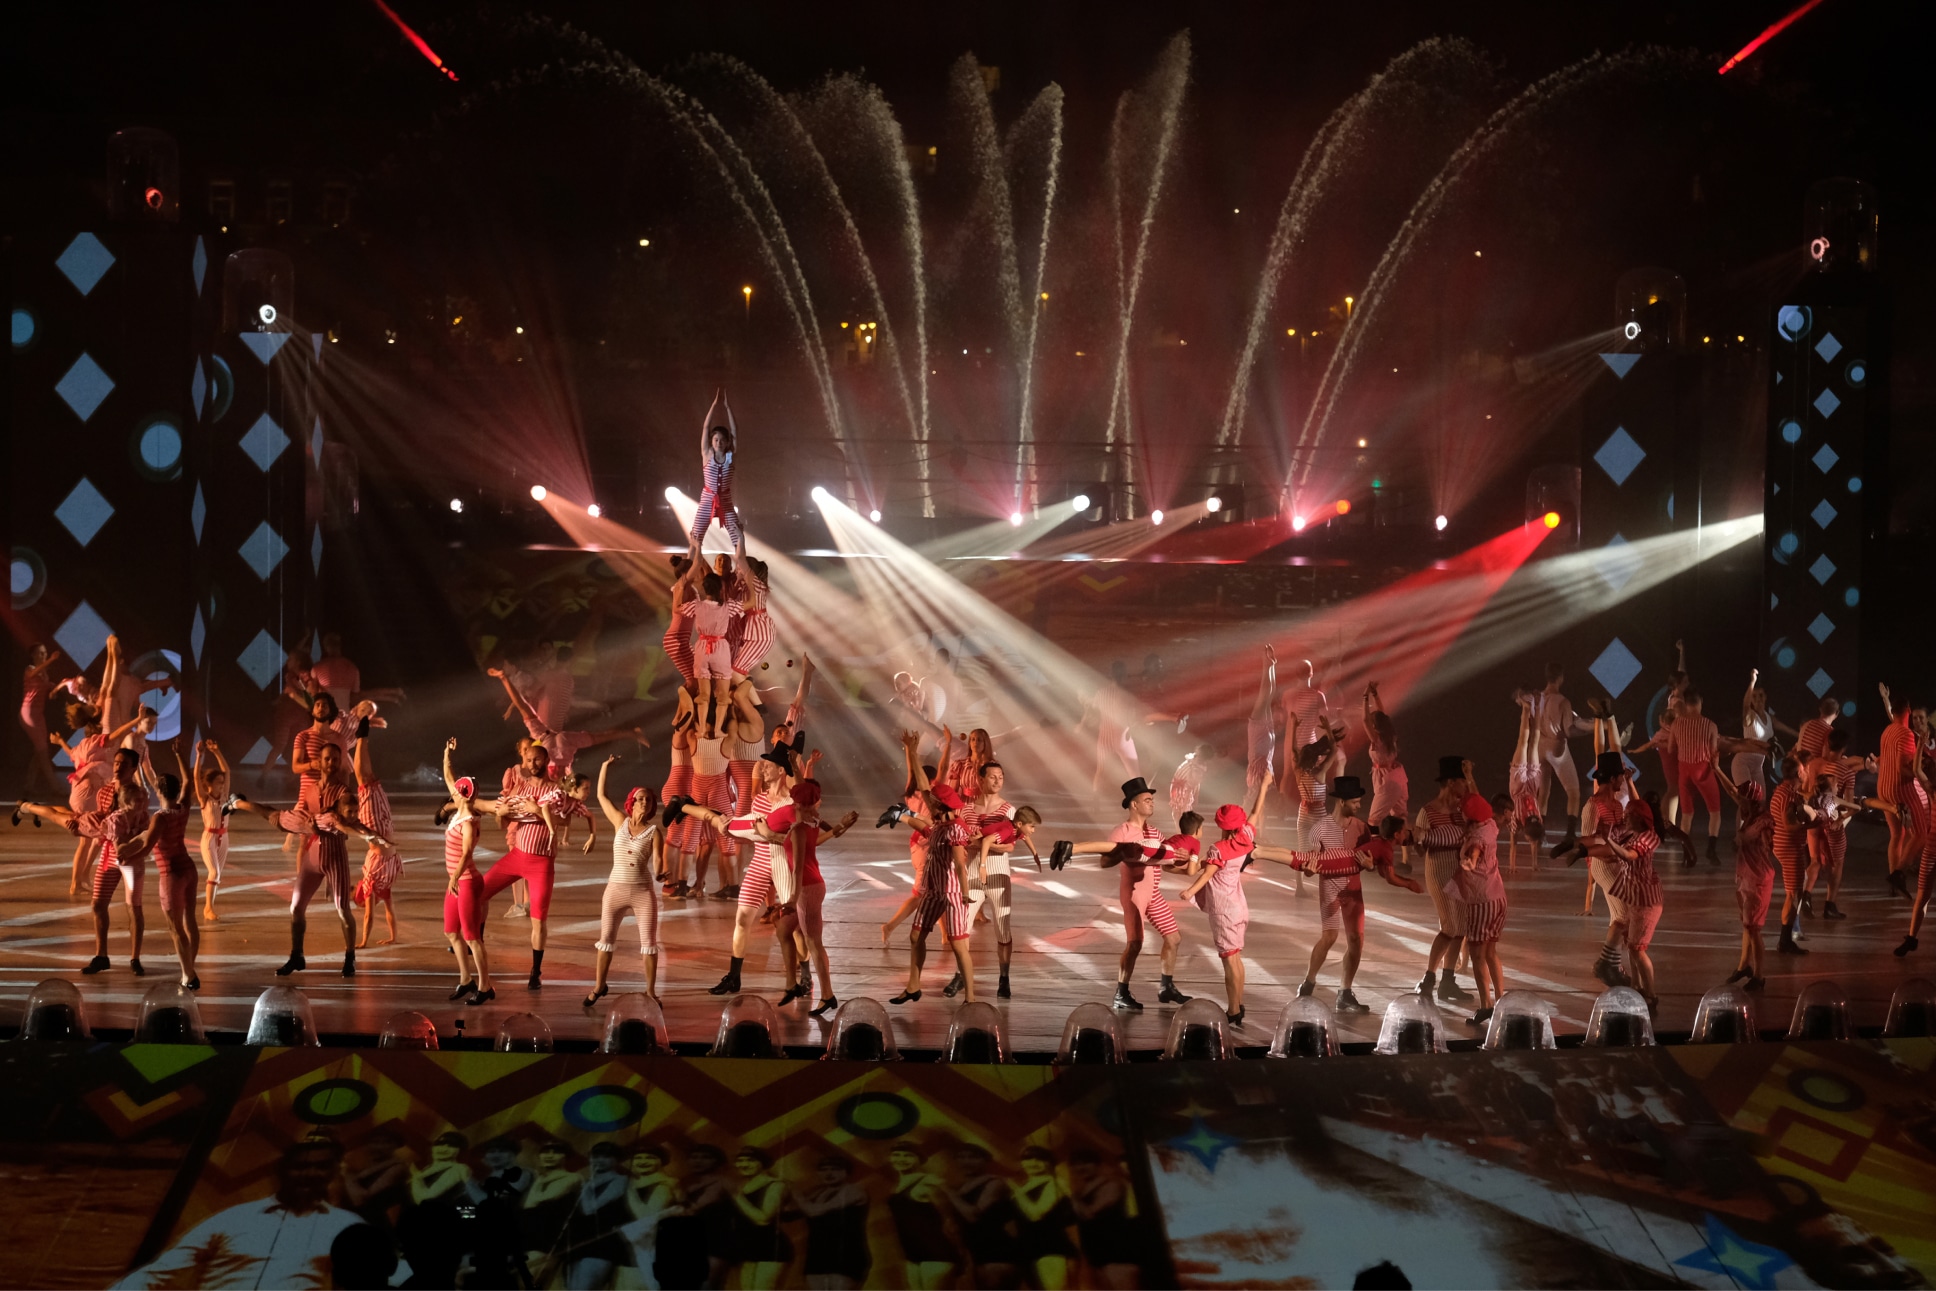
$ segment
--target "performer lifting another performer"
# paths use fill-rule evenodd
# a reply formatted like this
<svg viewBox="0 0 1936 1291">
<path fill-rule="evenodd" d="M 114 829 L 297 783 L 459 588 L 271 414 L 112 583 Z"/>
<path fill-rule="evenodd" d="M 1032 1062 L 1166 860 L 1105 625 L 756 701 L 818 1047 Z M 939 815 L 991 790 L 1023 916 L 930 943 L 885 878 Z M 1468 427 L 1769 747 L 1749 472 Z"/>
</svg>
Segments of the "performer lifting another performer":
<svg viewBox="0 0 1936 1291">
<path fill-rule="evenodd" d="M 1121 785 L 1122 805 L 1127 815 L 1108 840 L 1081 842 L 1057 839 L 1051 853 L 1051 869 L 1061 870 L 1075 854 L 1102 856 L 1104 869 L 1120 863 L 1119 893 L 1125 936 L 1112 1008 L 1141 1012 L 1142 1007 L 1128 987 L 1143 946 L 1145 920 L 1161 937 L 1161 985 L 1158 1002 L 1181 1005 L 1193 998 L 1180 992 L 1173 983 L 1181 930 L 1160 886 L 1164 835 L 1150 822 L 1155 810 L 1155 794 L 1145 779 L 1140 776 Z"/>
</svg>

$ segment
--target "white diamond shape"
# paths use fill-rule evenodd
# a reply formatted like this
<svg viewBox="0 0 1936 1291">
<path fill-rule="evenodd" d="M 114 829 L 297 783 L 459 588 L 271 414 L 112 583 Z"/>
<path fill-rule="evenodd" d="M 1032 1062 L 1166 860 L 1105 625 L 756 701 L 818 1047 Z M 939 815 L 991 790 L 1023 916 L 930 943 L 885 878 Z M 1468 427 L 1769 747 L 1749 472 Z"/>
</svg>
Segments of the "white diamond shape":
<svg viewBox="0 0 1936 1291">
<path fill-rule="evenodd" d="M 257 634 L 237 657 L 237 662 L 254 682 L 261 688 L 266 688 L 281 674 L 283 663 L 283 650 L 265 630 L 259 630 Z"/>
<path fill-rule="evenodd" d="M 84 477 L 54 511 L 55 518 L 63 524 L 84 549 L 114 513 L 114 508 L 92 483 Z"/>
<path fill-rule="evenodd" d="M 191 648 L 196 667 L 200 666 L 202 650 L 206 639 L 206 627 L 199 606 L 196 606 L 191 623 L 190 640 Z"/>
<path fill-rule="evenodd" d="M 241 439 L 238 446 L 265 474 L 290 444 L 289 437 L 265 411 Z"/>
<path fill-rule="evenodd" d="M 1824 584 L 1836 573 L 1837 567 L 1831 559 L 1824 554 L 1817 557 L 1816 561 L 1809 566 L 1808 571 L 1816 580 L 1820 584 Z"/>
<path fill-rule="evenodd" d="M 191 377 L 191 404 L 198 417 L 201 415 L 207 392 L 207 382 L 201 363 L 195 362 Z"/>
<path fill-rule="evenodd" d="M 89 294 L 115 262 L 115 257 L 95 235 L 89 232 L 78 234 L 57 259 L 55 264 L 84 297 Z"/>
<path fill-rule="evenodd" d="M 1807 631 L 1819 643 L 1823 643 L 1834 630 L 1836 625 L 1823 614 L 1819 614 L 1808 626 Z"/>
<path fill-rule="evenodd" d="M 1621 534 L 1616 533 L 1605 545 L 1595 570 L 1613 593 L 1620 593 L 1639 570 L 1640 562 L 1638 554 Z"/>
<path fill-rule="evenodd" d="M 312 558 L 312 569 L 319 571 L 323 547 L 323 541 L 321 535 L 320 526 L 313 531 L 310 553 Z"/>
<path fill-rule="evenodd" d="M 197 235 L 191 261 L 191 269 L 195 288 L 198 296 L 203 289 L 207 266 L 207 255 L 202 237 Z"/>
<path fill-rule="evenodd" d="M 54 633 L 54 639 L 74 665 L 84 671 L 91 666 L 105 648 L 106 641 L 112 630 L 89 603 L 84 599 Z"/>
<path fill-rule="evenodd" d="M 1841 401 L 1831 389 L 1825 387 L 1814 401 L 1814 406 L 1820 414 L 1825 418 L 1829 417 L 1839 406 Z"/>
<path fill-rule="evenodd" d="M 288 545 L 266 521 L 260 524 L 243 543 L 239 549 L 239 553 L 252 570 L 265 582 L 289 551 Z"/>
<path fill-rule="evenodd" d="M 1810 459 L 1816 465 L 1819 470 L 1825 474 L 1830 471 L 1839 460 L 1839 455 L 1825 442 Z"/>
<path fill-rule="evenodd" d="M 201 485 L 197 482 L 191 505 L 191 521 L 195 537 L 198 545 L 201 541 L 206 515 L 206 508 Z"/>
<path fill-rule="evenodd" d="M 274 758 L 274 750 L 265 738 L 258 736 L 257 740 L 244 755 L 242 759 L 242 764 L 252 766 L 266 765 Z"/>
<path fill-rule="evenodd" d="M 1843 347 L 1839 341 L 1830 333 L 1826 333 L 1815 347 L 1815 351 L 1824 362 L 1832 362 L 1836 355 L 1840 353 Z"/>
<path fill-rule="evenodd" d="M 90 355 L 83 353 L 55 386 L 56 391 L 84 423 L 89 419 L 115 387 L 114 383 Z"/>
<path fill-rule="evenodd" d="M 1826 672 L 1818 668 L 1805 684 L 1819 700 L 1833 685 L 1833 681 Z"/>
<path fill-rule="evenodd" d="M 1826 529 L 1839 512 L 1823 498 L 1810 513 L 1812 519 L 1821 527 Z"/>
<path fill-rule="evenodd" d="M 1633 437 L 1622 427 L 1618 427 L 1594 455 L 1594 459 L 1609 476 L 1617 486 L 1622 485 L 1648 454 Z"/>
<path fill-rule="evenodd" d="M 289 334 L 284 332 L 244 332 L 239 334 L 239 338 L 265 366 L 270 363 L 280 349 L 286 343 Z"/>
<path fill-rule="evenodd" d="M 1601 683 L 1611 697 L 1617 698 L 1642 669 L 1642 664 L 1617 636 L 1609 644 L 1589 667 L 1590 674 Z"/>
</svg>

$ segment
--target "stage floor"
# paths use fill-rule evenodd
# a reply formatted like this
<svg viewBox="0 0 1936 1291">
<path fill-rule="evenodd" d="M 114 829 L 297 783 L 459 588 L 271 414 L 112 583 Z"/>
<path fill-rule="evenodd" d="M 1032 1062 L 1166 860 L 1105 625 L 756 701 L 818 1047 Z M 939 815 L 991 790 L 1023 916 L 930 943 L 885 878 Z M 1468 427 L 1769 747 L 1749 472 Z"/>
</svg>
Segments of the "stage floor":
<svg viewBox="0 0 1936 1291">
<path fill-rule="evenodd" d="M 396 802 L 406 872 L 398 887 L 399 944 L 361 951 L 355 980 L 341 978 L 338 932 L 326 906 L 311 909 L 308 971 L 290 979 L 310 995 L 321 1031 L 373 1034 L 398 1010 L 426 1012 L 448 1040 L 461 1018 L 468 1036 L 492 1035 L 505 1016 L 527 1011 L 543 1016 L 561 1041 L 599 1036 L 603 1012 L 584 1010 L 610 845 L 560 859 L 542 990 L 527 989 L 529 926 L 497 901 L 487 933 L 499 986 L 495 1004 L 469 1010 L 446 1001 L 455 974 L 441 934 L 441 836 L 430 821 L 433 799 Z M 177 972 L 149 866 L 143 979 L 129 973 L 126 907 L 116 904 L 109 947 L 113 968 L 89 979 L 78 976 L 92 951 L 86 903 L 66 894 L 73 839 L 63 830 L 0 825 L 0 1024 L 14 1026 L 32 984 L 53 975 L 80 982 L 95 1027 L 130 1028 L 143 990 Z M 987 999 L 1001 1008 L 1017 1051 L 1053 1050 L 1072 1006 L 1111 998 L 1122 938 L 1115 875 L 1080 862 L 1059 874 L 1038 873 L 1023 859 L 1017 868 L 1013 1000 L 995 1001 L 993 930 L 977 929 L 974 948 Z M 1852 830 L 1843 923 L 1805 920 L 1807 958 L 1775 956 L 1772 926 L 1760 1026 L 1785 1026 L 1800 988 L 1830 978 L 1849 994 L 1857 1026 L 1879 1026 L 1895 986 L 1914 976 L 1936 977 L 1936 950 L 1898 960 L 1889 953 L 1906 931 L 1907 904 L 1883 886 L 1882 829 L 1859 825 Z M 287 908 L 294 860 L 265 823 L 238 814 L 216 923 L 203 927 L 200 1006 L 211 1030 L 243 1031 L 253 1002 L 288 953 Z M 879 928 L 911 888 L 905 833 L 862 827 L 822 851 L 827 942 L 839 996 L 886 999 L 900 991 L 906 964 L 905 924 L 884 950 Z M 1507 881 L 1512 904 L 1501 954 L 1510 986 L 1532 989 L 1557 1005 L 1561 1033 L 1581 1031 L 1599 985 L 1589 972 L 1605 927 L 1604 902 L 1592 918 L 1580 916 L 1585 867 L 1526 872 Z M 1688 1029 L 1698 997 L 1732 971 L 1738 954 L 1731 847 L 1722 843 L 1723 864 L 1684 869 L 1670 844 L 1659 856 L 1667 903 L 1654 946 L 1663 1033 Z M 1259 862 L 1249 877 L 1248 1019 L 1238 1043 L 1265 1045 L 1278 1012 L 1301 978 L 1318 923 L 1315 880 L 1298 896 L 1290 870 Z M 663 905 L 661 997 L 675 1041 L 710 1042 L 723 1001 L 706 993 L 726 968 L 734 905 L 713 899 Z M 1368 943 L 1355 990 L 1374 1012 L 1343 1023 L 1347 1038 L 1374 1040 L 1383 1007 L 1418 981 L 1434 925 L 1429 901 L 1367 876 Z M 931 941 L 923 1000 L 892 1010 L 899 1045 L 939 1048 L 956 1003 L 940 996 L 953 964 L 936 935 Z M 1222 979 L 1203 914 L 1179 905 L 1184 935 L 1177 976 L 1185 992 L 1222 1001 Z M 1123 1018 L 1132 1049 L 1160 1048 L 1175 1008 L 1156 1006 L 1159 958 L 1151 936 L 1132 987 L 1146 1011 Z M 770 929 L 757 928 L 743 975 L 744 987 L 778 999 L 781 961 Z M 1099 837 L 1117 819 L 1050 807 L 1041 837 Z M 641 988 L 635 932 L 622 931 L 612 979 L 614 993 Z M 787 1044 L 820 1044 L 826 1030 L 799 1002 L 784 1011 Z M 1328 999 L 1337 985 L 1336 952 L 1319 985 Z"/>
</svg>

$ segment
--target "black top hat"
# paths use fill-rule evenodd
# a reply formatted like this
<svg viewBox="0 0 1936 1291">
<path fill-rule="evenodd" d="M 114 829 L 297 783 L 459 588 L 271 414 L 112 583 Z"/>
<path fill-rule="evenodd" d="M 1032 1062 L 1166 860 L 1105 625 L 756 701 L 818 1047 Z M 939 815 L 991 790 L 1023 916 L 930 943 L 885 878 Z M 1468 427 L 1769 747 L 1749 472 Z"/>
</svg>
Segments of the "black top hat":
<svg viewBox="0 0 1936 1291">
<path fill-rule="evenodd" d="M 1464 760 L 1461 755 L 1440 756 L 1436 780 L 1441 783 L 1452 780 L 1465 778 Z"/>
<path fill-rule="evenodd" d="M 1334 800 L 1350 800 L 1362 798 L 1365 792 L 1359 777 L 1352 775 L 1343 775 L 1335 778 L 1331 783 L 1328 795 Z"/>
<path fill-rule="evenodd" d="M 760 759 L 775 764 L 783 771 L 792 774 L 792 760 L 794 752 L 791 746 L 782 744 L 770 748 L 761 754 Z"/>
<path fill-rule="evenodd" d="M 1618 751 L 1608 750 L 1598 754 L 1592 776 L 1597 783 L 1607 783 L 1626 775 L 1626 769 L 1623 758 Z"/>
<path fill-rule="evenodd" d="M 1123 808 L 1128 809 L 1133 799 L 1143 794 L 1153 794 L 1154 790 L 1143 776 L 1124 782 L 1121 786 Z"/>
</svg>

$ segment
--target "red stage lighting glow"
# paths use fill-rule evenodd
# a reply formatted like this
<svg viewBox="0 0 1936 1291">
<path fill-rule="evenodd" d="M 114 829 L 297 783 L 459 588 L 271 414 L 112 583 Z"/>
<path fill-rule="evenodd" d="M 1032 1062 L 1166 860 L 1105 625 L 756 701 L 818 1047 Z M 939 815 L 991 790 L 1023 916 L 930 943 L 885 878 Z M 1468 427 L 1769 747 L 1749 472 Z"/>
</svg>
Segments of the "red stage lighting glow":
<svg viewBox="0 0 1936 1291">
<path fill-rule="evenodd" d="M 1349 513 L 1351 509 L 1351 502 L 1347 499 L 1341 499 L 1336 502 L 1335 507 L 1336 513 L 1341 516 Z"/>
<path fill-rule="evenodd" d="M 1801 5 L 1766 29 L 1751 41 L 1719 68 L 1718 73 L 1723 75 L 1751 56 L 1767 42 L 1820 4 L 1823 0 L 1807 0 Z"/>
<path fill-rule="evenodd" d="M 145 192 L 144 197 L 147 205 L 153 210 L 160 211 L 165 203 L 165 195 L 158 187 L 148 187 Z"/>
<path fill-rule="evenodd" d="M 415 31 L 405 23 L 397 13 L 383 0 L 373 0 L 376 6 L 403 34 L 421 54 L 451 80 L 455 83 L 459 78 Z"/>
<path fill-rule="evenodd" d="M 1548 511 L 1542 518 L 1545 527 L 1550 530 L 1555 529 L 1561 524 L 1561 518 L 1558 512 L 1552 511 Z"/>
<path fill-rule="evenodd" d="M 1306 526 L 1306 519 L 1301 515 L 1294 515 L 1292 519 L 1292 527 L 1294 531 L 1301 532 Z"/>
</svg>

